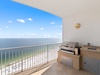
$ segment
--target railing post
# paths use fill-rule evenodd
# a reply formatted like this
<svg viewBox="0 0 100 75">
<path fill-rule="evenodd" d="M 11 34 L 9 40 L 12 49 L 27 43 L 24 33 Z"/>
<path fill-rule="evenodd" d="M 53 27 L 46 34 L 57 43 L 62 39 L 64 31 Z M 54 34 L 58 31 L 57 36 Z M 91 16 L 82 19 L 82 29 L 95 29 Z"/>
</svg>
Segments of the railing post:
<svg viewBox="0 0 100 75">
<path fill-rule="evenodd" d="M 0 63 L 1 68 L 0 66 L 1 70 L 1 75 L 2 75 L 2 51 L 0 52 L 1 56 L 0 55 L 1 59 L 0 61 L 1 65 Z"/>
<path fill-rule="evenodd" d="M 49 56 L 48 49 L 48 44 L 47 47 L 47 64 L 49 60 L 48 61 Z"/>
<path fill-rule="evenodd" d="M 12 74 L 13 72 L 13 50 L 11 51 L 12 57 L 12 64 L 11 62 L 12 68 Z"/>
<path fill-rule="evenodd" d="M 6 50 L 5 53 L 5 64 L 4 62 L 5 66 L 5 75 L 6 75 Z"/>
<path fill-rule="evenodd" d="M 23 47 L 21 51 L 22 53 L 21 64 L 21 70 L 23 73 Z"/>
</svg>

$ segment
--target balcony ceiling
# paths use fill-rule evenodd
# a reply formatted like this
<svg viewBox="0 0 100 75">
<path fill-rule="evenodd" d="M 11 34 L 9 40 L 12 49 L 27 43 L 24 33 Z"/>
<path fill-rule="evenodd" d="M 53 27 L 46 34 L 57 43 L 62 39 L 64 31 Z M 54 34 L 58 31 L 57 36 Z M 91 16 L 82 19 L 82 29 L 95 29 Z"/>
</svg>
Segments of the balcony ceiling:
<svg viewBox="0 0 100 75">
<path fill-rule="evenodd" d="M 39 9 L 50 13 L 53 14 L 62 18 L 68 16 L 76 14 L 83 12 L 85 12 L 93 10 L 99 10 L 100 12 L 100 0 L 14 0 L 15 2 L 19 2 L 19 3 L 27 5 L 32 7 L 37 8 Z"/>
</svg>

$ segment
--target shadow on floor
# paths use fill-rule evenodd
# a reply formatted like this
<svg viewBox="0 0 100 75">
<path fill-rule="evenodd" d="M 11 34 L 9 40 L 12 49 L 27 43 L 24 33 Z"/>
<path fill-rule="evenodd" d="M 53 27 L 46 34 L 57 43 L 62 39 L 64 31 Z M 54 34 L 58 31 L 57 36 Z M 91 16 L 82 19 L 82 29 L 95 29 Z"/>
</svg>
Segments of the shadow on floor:
<svg viewBox="0 0 100 75">
<path fill-rule="evenodd" d="M 94 75 L 90 73 L 83 70 L 79 70 L 73 69 L 63 64 L 59 63 L 57 61 L 52 63 L 47 64 L 39 69 L 39 70 L 29 75 Z"/>
</svg>

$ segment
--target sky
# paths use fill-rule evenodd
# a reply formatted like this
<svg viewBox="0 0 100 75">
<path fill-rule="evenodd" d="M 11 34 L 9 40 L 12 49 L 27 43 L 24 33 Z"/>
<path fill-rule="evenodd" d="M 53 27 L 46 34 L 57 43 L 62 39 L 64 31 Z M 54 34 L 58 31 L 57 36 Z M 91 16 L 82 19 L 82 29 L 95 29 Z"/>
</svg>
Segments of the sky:
<svg viewBox="0 0 100 75">
<path fill-rule="evenodd" d="M 10 0 L 0 0 L 0 38 L 62 38 L 62 19 L 59 17 L 49 13 L 45 12 L 41 10 L 24 5 L 14 2 Z"/>
</svg>

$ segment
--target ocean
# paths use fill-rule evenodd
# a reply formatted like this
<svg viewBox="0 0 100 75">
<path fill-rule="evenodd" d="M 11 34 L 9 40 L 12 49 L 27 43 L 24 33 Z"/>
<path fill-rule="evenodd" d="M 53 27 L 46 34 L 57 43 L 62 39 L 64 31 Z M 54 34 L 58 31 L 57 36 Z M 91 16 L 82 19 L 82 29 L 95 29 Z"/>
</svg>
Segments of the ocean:
<svg viewBox="0 0 100 75">
<path fill-rule="evenodd" d="M 36 56 L 37 55 L 47 51 L 47 44 L 48 46 L 48 50 L 53 50 L 53 49 L 58 47 L 58 44 L 56 43 L 61 43 L 61 39 L 51 38 L 3 38 L 1 39 L 0 40 L 0 49 L 1 47 L 0 52 L 0 65 L 3 65 L 1 66 L 6 65 L 7 65 L 13 62 L 20 60 L 22 56 L 22 49 L 23 51 L 23 58 L 27 58 L 28 57 L 29 59 L 30 55 Z M 22 46 L 26 46 L 28 47 L 20 48 L 21 46 L 24 47 Z M 39 46 L 32 46 L 34 45 L 41 45 Z M 31 46 L 33 47 L 30 47 Z M 15 48 L 16 47 L 18 48 Z M 5 49 L 6 48 L 8 49 Z M 34 55 L 33 54 L 34 52 Z"/>
<path fill-rule="evenodd" d="M 59 38 L 60 39 L 54 38 L 1 38 L 0 41 L 0 48 L 9 48 L 13 47 L 26 46 L 35 45 L 39 45 L 50 44 L 61 43 L 61 39 Z"/>
</svg>

